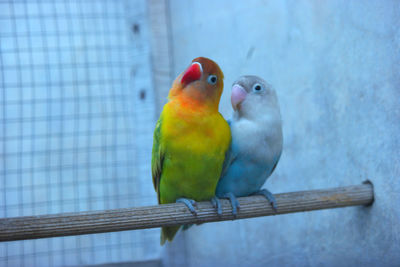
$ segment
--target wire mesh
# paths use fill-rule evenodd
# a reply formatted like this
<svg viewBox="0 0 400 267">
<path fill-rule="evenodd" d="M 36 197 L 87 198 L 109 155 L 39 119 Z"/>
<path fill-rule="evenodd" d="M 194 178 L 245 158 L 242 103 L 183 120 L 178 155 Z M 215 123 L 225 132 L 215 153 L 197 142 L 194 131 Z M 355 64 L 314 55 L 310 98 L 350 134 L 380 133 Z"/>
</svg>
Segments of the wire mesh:
<svg viewBox="0 0 400 267">
<path fill-rule="evenodd" d="M 154 204 L 156 199 L 151 188 L 149 163 L 151 144 L 151 134 L 154 123 L 154 103 L 151 82 L 150 53 L 147 32 L 146 1 L 81 1 L 77 0 L 31 1 L 0 1 L 0 128 L 0 217 L 7 217 L 117 208 Z M 60 266 L 142 260 L 158 257 L 158 230 L 143 231 L 102 234 L 13 242 L 0 243 L 0 266 Z"/>
</svg>

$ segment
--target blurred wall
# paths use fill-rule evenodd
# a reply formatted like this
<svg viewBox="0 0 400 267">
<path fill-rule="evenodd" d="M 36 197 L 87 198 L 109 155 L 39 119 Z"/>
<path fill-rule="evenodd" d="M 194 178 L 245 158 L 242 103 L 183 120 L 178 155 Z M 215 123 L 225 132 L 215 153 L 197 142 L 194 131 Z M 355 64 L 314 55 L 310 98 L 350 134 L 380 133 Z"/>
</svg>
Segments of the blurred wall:
<svg viewBox="0 0 400 267">
<path fill-rule="evenodd" d="M 147 16 L 148 4 L 146 0 L 130 0 L 120 1 L 98 0 L 18 1 L 1 0 L 0 5 L 0 218 L 122 208 L 156 204 L 156 198 L 151 180 L 150 162 L 153 130 L 156 110 L 152 78 L 151 47 L 149 34 L 150 22 Z M 6 242 L 0 242 L 0 267 L 29 266 L 76 266 L 141 261 L 153 262 L 160 257 L 159 234 L 157 229 L 148 229 L 141 231 L 129 231 Z"/>
<path fill-rule="evenodd" d="M 275 86 L 279 97 L 284 125 L 284 151 L 278 167 L 265 186 L 274 193 L 352 185 L 370 179 L 375 187 L 376 201 L 372 207 L 354 207 L 202 225 L 183 233 L 166 250 L 179 251 L 176 255 L 186 266 L 352 266 L 356 264 L 389 266 L 400 265 L 400 185 L 399 181 L 400 85 L 400 8 L 397 1 L 186 1 L 170 0 L 169 5 L 171 29 L 172 63 L 175 77 L 197 56 L 207 56 L 217 61 L 225 74 L 225 91 L 222 97 L 220 109 L 224 116 L 229 117 L 231 113 L 229 97 L 231 83 L 242 74 L 259 74 Z"/>
</svg>

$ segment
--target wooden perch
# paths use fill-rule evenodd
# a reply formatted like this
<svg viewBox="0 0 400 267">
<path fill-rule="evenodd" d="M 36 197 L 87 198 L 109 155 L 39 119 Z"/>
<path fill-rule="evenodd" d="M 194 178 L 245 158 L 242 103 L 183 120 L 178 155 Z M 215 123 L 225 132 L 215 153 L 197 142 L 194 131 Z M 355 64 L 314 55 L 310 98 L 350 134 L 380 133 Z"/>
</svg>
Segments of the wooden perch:
<svg viewBox="0 0 400 267">
<path fill-rule="evenodd" d="M 140 229 L 179 225 L 221 221 L 234 219 L 231 213 L 230 201 L 222 200 L 223 215 L 218 217 L 210 202 L 200 202 L 197 206 L 198 215 L 194 216 L 188 210 L 184 204 L 178 203 L 144 207 L 118 209 L 112 210 L 69 213 L 51 215 L 31 216 L 0 219 L 0 241 L 7 241 L 88 234 Z M 302 191 L 275 195 L 277 203 L 278 211 L 274 212 L 265 198 L 261 196 L 254 196 L 239 198 L 240 208 L 237 219 L 256 217 L 332 208 L 361 205 L 369 205 L 373 203 L 374 197 L 372 184 L 368 182 L 360 185 L 320 190 Z"/>
</svg>

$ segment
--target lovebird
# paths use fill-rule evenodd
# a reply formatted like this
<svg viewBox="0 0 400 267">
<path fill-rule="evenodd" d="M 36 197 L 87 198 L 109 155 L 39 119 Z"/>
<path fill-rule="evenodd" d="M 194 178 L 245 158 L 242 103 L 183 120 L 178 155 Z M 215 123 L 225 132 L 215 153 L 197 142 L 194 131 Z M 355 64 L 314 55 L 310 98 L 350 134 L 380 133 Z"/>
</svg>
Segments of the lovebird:
<svg viewBox="0 0 400 267">
<path fill-rule="evenodd" d="M 179 202 L 184 203 L 192 213 L 196 216 L 196 201 L 207 201 L 215 198 L 215 190 L 222 171 L 223 163 L 231 141 L 231 135 L 229 126 L 218 110 L 220 100 L 223 89 L 223 73 L 215 62 L 207 58 L 200 57 L 193 60 L 190 66 L 176 78 L 169 92 L 168 101 L 164 106 L 155 128 L 152 153 L 152 175 L 154 187 L 157 194 L 159 204 Z M 160 242 L 162 246 L 167 241 L 172 241 L 180 226 L 162 227 Z"/>
<path fill-rule="evenodd" d="M 231 129 L 232 140 L 228 154 L 224 163 L 224 169 L 216 189 L 216 195 L 220 198 L 229 198 L 232 205 L 232 212 L 236 217 L 239 204 L 236 198 L 256 194 L 260 194 L 265 196 L 271 204 L 274 210 L 277 210 L 276 201 L 272 193 L 265 189 L 260 190 L 267 179 L 274 171 L 281 156 L 283 143 L 282 124 L 280 110 L 275 90 L 265 81 L 261 78 L 256 76 L 241 76 L 233 85 L 231 95 L 231 103 L 234 111 L 232 118 L 228 121 Z"/>
</svg>

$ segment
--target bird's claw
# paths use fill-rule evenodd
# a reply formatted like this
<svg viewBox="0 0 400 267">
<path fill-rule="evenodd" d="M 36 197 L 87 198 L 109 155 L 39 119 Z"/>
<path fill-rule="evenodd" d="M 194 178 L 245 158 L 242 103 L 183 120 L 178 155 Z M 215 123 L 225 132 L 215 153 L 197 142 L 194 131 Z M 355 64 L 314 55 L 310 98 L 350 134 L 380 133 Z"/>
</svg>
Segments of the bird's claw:
<svg viewBox="0 0 400 267">
<path fill-rule="evenodd" d="M 263 195 L 270 203 L 274 211 L 277 212 L 277 205 L 276 200 L 274 196 L 271 192 L 266 189 L 263 189 L 259 191 L 253 194 L 256 195 Z"/>
<path fill-rule="evenodd" d="M 189 210 L 193 215 L 197 216 L 197 213 L 194 207 L 197 207 L 197 202 L 192 199 L 184 198 L 180 198 L 176 200 L 176 203 L 182 203 L 186 205 Z"/>
<path fill-rule="evenodd" d="M 214 196 L 211 200 L 211 202 L 213 206 L 216 210 L 218 215 L 222 215 L 222 210 L 220 201 L 218 197 Z"/>
<path fill-rule="evenodd" d="M 229 199 L 232 207 L 232 213 L 235 218 L 237 217 L 238 210 L 240 209 L 240 205 L 237 199 L 233 193 L 231 192 L 227 192 L 229 193 L 225 193 L 222 197 L 223 198 Z"/>
</svg>

